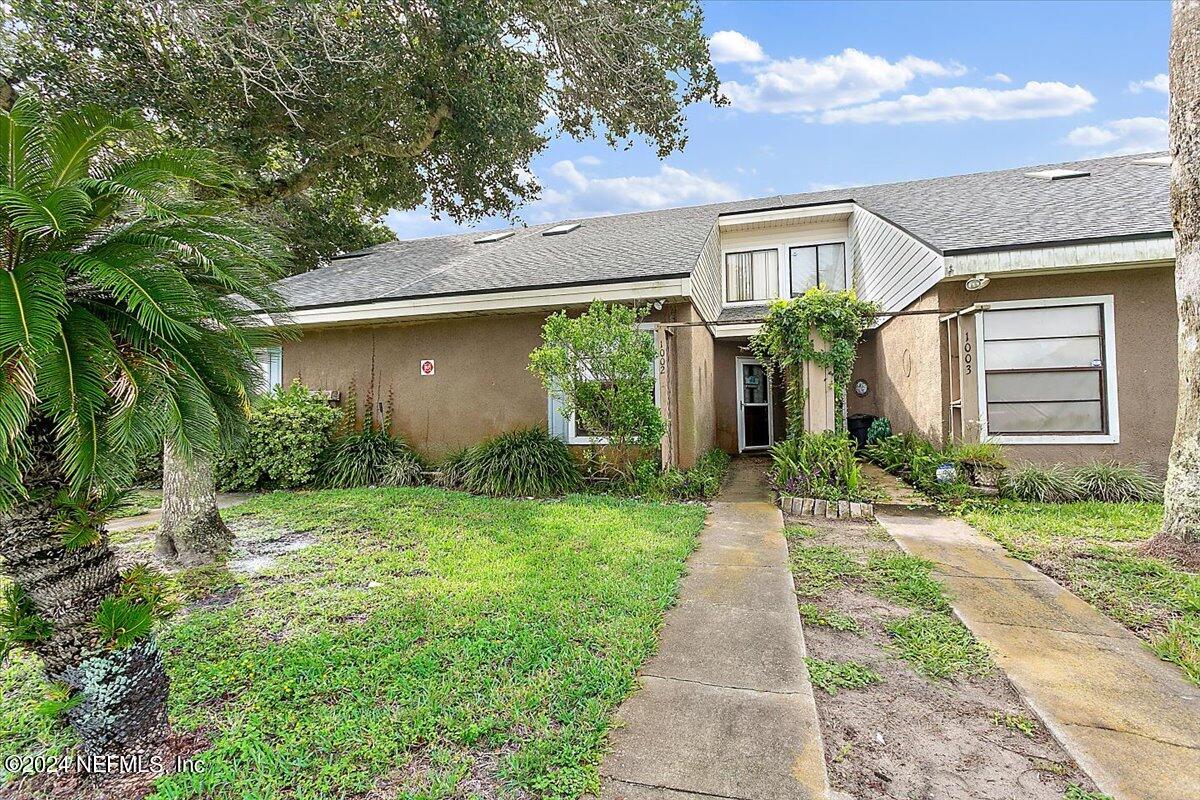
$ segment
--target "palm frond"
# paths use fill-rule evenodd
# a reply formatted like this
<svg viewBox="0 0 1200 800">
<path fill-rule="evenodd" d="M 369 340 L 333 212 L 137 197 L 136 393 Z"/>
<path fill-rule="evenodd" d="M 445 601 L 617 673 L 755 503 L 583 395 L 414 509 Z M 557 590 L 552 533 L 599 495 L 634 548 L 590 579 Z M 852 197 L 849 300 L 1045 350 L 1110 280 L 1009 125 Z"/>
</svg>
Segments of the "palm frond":
<svg viewBox="0 0 1200 800">
<path fill-rule="evenodd" d="M 119 114 L 113 114 L 94 106 L 63 113 L 50 120 L 47 126 L 46 148 L 50 164 L 48 177 L 50 188 L 68 187 L 88 177 L 90 167 L 101 148 L 115 136 L 143 128 L 144 124 L 135 110 L 131 109 Z"/>
</svg>

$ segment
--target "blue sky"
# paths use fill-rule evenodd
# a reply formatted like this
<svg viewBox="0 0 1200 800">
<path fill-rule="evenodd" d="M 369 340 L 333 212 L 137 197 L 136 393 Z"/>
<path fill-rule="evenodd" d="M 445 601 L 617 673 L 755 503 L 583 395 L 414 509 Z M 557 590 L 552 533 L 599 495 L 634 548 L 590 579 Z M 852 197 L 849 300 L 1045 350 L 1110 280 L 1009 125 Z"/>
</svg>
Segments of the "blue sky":
<svg viewBox="0 0 1200 800">
<path fill-rule="evenodd" d="M 1165 2 L 932 2 L 705 2 L 705 25 L 729 107 L 695 106 L 688 112 L 690 141 L 684 150 L 661 161 L 644 143 L 618 153 L 599 141 L 555 140 L 532 167 L 544 189 L 542 198 L 519 211 L 520 220 L 528 223 L 977 171 L 1165 148 L 1166 68 L 1171 9 Z M 402 239 L 454 232 L 462 228 L 418 210 L 391 213 L 386 220 Z M 505 220 L 489 219 L 472 227 L 503 228 Z"/>
</svg>

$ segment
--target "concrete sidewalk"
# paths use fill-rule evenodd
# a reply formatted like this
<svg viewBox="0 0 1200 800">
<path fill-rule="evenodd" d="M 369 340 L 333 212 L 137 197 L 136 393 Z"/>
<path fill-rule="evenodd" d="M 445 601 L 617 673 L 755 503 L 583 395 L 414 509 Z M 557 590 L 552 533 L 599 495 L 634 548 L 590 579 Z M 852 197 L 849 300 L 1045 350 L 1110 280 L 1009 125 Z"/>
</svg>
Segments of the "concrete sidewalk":
<svg viewBox="0 0 1200 800">
<path fill-rule="evenodd" d="M 107 522 L 105 526 L 109 532 L 128 530 L 157 524 L 161 519 L 161 509 L 132 517 L 116 518 Z M 241 503 L 251 498 L 253 494 L 225 494 L 219 493 L 216 497 L 218 509 L 224 509 Z"/>
<path fill-rule="evenodd" d="M 784 537 L 782 516 L 763 481 L 764 462 L 736 460 L 729 481 L 715 504 L 697 550 L 690 559 L 677 606 L 668 613 L 658 652 L 641 671 L 640 690 L 619 708 L 620 726 L 611 735 L 612 751 L 601 767 L 602 798 L 684 800 L 703 796 L 741 800 L 823 800 L 829 794 L 819 722 L 804 662 L 804 643 Z"/>
<path fill-rule="evenodd" d="M 1120 800 L 1197 800 L 1200 796 L 1200 688 L 1188 683 L 1177 668 L 1155 657 L 1137 637 L 1029 565 L 1007 555 L 1003 548 L 958 519 L 928 514 L 878 514 L 877 519 L 906 552 L 933 561 L 937 575 L 950 589 L 955 613 L 993 655 L 1023 697 L 1055 737 L 1104 792 Z"/>
</svg>

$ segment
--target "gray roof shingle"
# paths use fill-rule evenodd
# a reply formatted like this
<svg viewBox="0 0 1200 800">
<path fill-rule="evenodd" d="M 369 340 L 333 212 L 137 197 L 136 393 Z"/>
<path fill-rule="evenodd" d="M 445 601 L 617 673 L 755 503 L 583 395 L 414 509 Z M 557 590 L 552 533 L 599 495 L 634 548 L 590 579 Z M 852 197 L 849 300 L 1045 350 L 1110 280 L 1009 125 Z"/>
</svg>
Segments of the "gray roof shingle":
<svg viewBox="0 0 1200 800">
<path fill-rule="evenodd" d="M 282 280 L 277 287 L 291 308 L 306 308 L 383 300 L 645 279 L 689 275 L 719 215 L 781 207 L 852 201 L 890 221 L 944 254 L 981 249 L 999 249 L 1044 243 L 1170 234 L 1169 168 L 1133 163 L 1147 157 L 1146 153 L 1008 170 L 825 191 L 585 219 L 577 230 L 556 237 L 541 234 L 556 223 L 519 229 L 514 236 L 493 243 L 475 244 L 480 232 L 387 243 L 333 260 L 328 266 Z M 1029 177 L 1024 173 L 1046 168 L 1073 168 L 1091 172 L 1089 177 L 1050 181 Z"/>
</svg>

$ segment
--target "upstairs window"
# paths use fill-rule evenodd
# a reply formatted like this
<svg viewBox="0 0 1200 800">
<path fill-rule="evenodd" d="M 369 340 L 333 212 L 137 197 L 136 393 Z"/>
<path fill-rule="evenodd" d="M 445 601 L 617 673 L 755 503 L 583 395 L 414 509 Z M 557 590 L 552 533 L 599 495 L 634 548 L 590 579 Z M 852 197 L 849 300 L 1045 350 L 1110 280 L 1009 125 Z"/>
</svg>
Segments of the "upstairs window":
<svg viewBox="0 0 1200 800">
<path fill-rule="evenodd" d="M 818 285 L 822 285 L 831 290 L 843 290 L 847 288 L 847 281 L 844 242 L 794 247 L 790 248 L 790 296 L 795 297 Z"/>
<path fill-rule="evenodd" d="M 778 252 L 775 248 L 755 251 L 728 253 L 725 258 L 725 272 L 726 302 L 765 302 L 779 297 Z"/>
<path fill-rule="evenodd" d="M 983 398 L 989 437 L 1102 436 L 1112 433 L 1112 418 L 1115 405 L 1113 366 L 1108 361 L 1111 350 L 1107 345 L 1105 302 L 1056 305 L 1046 305 L 985 311 L 983 319 Z"/>
</svg>

